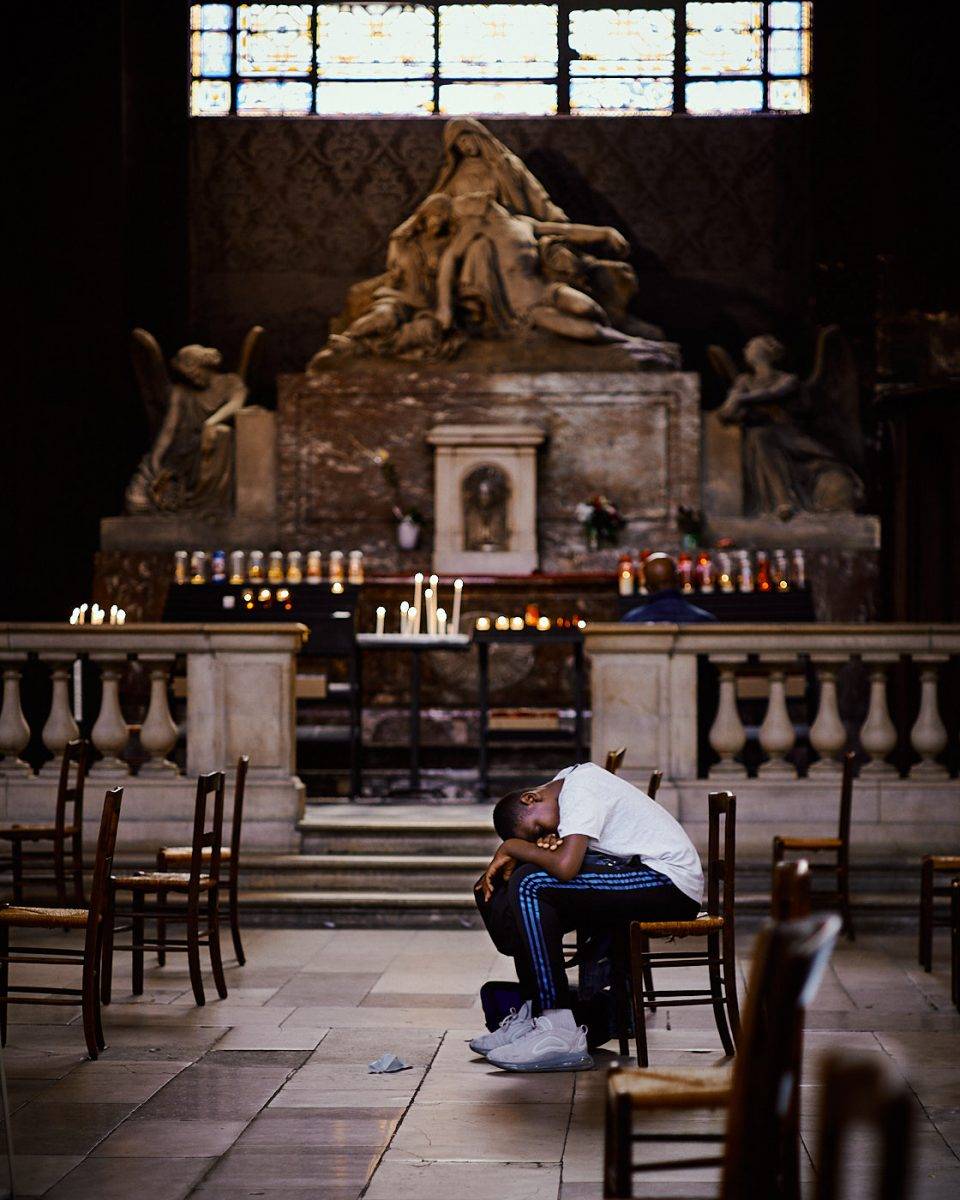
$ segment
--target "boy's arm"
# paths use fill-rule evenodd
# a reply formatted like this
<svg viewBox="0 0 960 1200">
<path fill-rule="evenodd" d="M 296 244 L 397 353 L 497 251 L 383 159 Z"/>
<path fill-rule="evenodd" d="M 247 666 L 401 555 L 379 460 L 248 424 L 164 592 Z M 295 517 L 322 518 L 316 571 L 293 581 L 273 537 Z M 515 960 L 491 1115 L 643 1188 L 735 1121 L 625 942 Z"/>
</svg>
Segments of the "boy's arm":
<svg viewBox="0 0 960 1200">
<path fill-rule="evenodd" d="M 564 837 L 558 844 L 558 849 L 544 849 L 533 843 L 514 838 L 507 840 L 501 848 L 504 853 L 519 862 L 533 863 L 563 882 L 571 880 L 579 873 L 588 845 L 588 836 L 581 834 L 572 834 Z"/>
<path fill-rule="evenodd" d="M 579 872 L 588 842 L 587 835 L 570 835 L 557 842 L 557 849 L 546 849 L 520 839 L 511 839 L 501 844 L 487 868 L 474 886 L 474 891 L 481 891 L 486 902 L 492 897 L 495 878 L 502 872 L 506 881 L 519 862 L 532 862 L 563 882 L 571 880 Z"/>
</svg>

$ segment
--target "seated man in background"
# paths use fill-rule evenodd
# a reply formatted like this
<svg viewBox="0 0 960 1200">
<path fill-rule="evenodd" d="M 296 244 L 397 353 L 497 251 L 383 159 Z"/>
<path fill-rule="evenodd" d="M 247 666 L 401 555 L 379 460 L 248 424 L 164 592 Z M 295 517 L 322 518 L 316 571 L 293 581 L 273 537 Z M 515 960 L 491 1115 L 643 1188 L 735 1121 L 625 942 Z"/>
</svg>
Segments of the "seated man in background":
<svg viewBox="0 0 960 1200">
<path fill-rule="evenodd" d="M 644 581 L 651 598 L 645 603 L 628 611 L 621 619 L 626 622 L 685 623 L 716 621 L 716 617 L 686 600 L 679 590 L 676 563 L 668 554 L 658 552 L 651 555 L 644 564 Z"/>
<path fill-rule="evenodd" d="M 572 1070 L 592 1067 L 584 1027 L 578 1026 L 572 1011 L 562 947 L 563 933 L 581 926 L 610 926 L 631 920 L 687 920 L 698 915 L 704 879 L 698 853 L 683 829 L 665 809 L 636 787 L 590 762 L 562 770 L 550 783 L 506 794 L 494 808 L 494 826 L 503 843 L 475 887 L 478 909 L 499 952 L 514 956 L 523 1004 L 495 1030 L 470 1042 L 471 1049 L 502 1069 L 518 1071 Z"/>
</svg>

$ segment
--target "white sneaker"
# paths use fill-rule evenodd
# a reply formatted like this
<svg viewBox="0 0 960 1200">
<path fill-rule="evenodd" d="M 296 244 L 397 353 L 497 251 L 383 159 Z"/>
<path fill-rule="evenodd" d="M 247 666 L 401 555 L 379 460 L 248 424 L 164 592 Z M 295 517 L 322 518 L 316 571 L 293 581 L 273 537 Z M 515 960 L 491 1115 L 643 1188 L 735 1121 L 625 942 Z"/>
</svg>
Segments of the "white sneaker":
<svg viewBox="0 0 960 1200">
<path fill-rule="evenodd" d="M 586 1026 L 577 1026 L 571 1010 L 552 1010 L 533 1020 L 531 1029 L 518 1038 L 488 1054 L 488 1061 L 505 1070 L 528 1072 L 591 1069 L 594 1064 L 586 1046 Z"/>
<path fill-rule="evenodd" d="M 469 1042 L 470 1049 L 481 1055 L 488 1055 L 491 1051 L 503 1047 L 530 1032 L 534 1026 L 531 1001 L 526 1001 L 519 1010 L 511 1009 L 509 1014 L 503 1019 L 497 1029 L 474 1039 Z"/>
</svg>

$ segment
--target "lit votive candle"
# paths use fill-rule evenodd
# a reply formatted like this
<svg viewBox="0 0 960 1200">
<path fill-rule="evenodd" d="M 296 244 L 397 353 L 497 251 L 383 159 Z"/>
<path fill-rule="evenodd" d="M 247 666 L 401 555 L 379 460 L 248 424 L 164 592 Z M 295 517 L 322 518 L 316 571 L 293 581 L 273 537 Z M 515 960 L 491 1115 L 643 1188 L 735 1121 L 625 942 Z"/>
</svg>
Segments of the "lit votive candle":
<svg viewBox="0 0 960 1200">
<path fill-rule="evenodd" d="M 511 631 L 522 632 L 525 626 L 523 616 L 513 616 L 510 621 L 510 627 Z"/>
<path fill-rule="evenodd" d="M 119 608 L 116 615 L 116 624 L 121 626 L 125 624 L 126 615 L 125 610 Z"/>
<path fill-rule="evenodd" d="M 509 630 L 510 626 L 510 621 L 508 617 L 504 615 L 501 615 L 496 618 L 495 626 L 498 631 L 502 631 Z"/>
<path fill-rule="evenodd" d="M 477 631 L 490 631 L 490 619 L 485 616 L 481 616 L 476 619 L 475 627 Z"/>
<path fill-rule="evenodd" d="M 333 582 L 331 586 L 331 590 L 332 594 L 342 594 L 344 590 L 344 584 L 338 580 Z"/>
<path fill-rule="evenodd" d="M 542 616 L 537 620 L 537 630 L 541 632 L 548 631 L 551 627 L 550 617 Z"/>
<path fill-rule="evenodd" d="M 442 608 L 438 608 L 436 614 L 436 630 L 438 635 L 442 637 L 447 635 L 447 616 L 446 611 Z"/>
<path fill-rule="evenodd" d="M 386 608 L 380 605 L 376 610 L 376 634 L 381 637 L 385 631 L 385 626 Z"/>
</svg>

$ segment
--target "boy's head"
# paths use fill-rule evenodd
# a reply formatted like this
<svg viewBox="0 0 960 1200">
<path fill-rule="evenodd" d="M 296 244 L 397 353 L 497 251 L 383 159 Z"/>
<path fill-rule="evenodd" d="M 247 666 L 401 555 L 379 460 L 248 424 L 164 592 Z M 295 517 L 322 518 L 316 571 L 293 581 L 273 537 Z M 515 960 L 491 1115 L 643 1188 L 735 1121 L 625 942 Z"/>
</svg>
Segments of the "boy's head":
<svg viewBox="0 0 960 1200">
<path fill-rule="evenodd" d="M 558 801 L 561 781 L 552 781 L 537 788 L 521 789 L 507 793 L 499 800 L 494 809 L 493 818 L 495 829 L 502 842 L 512 838 L 533 842 L 549 833 L 556 833 L 560 817 Z"/>
</svg>

